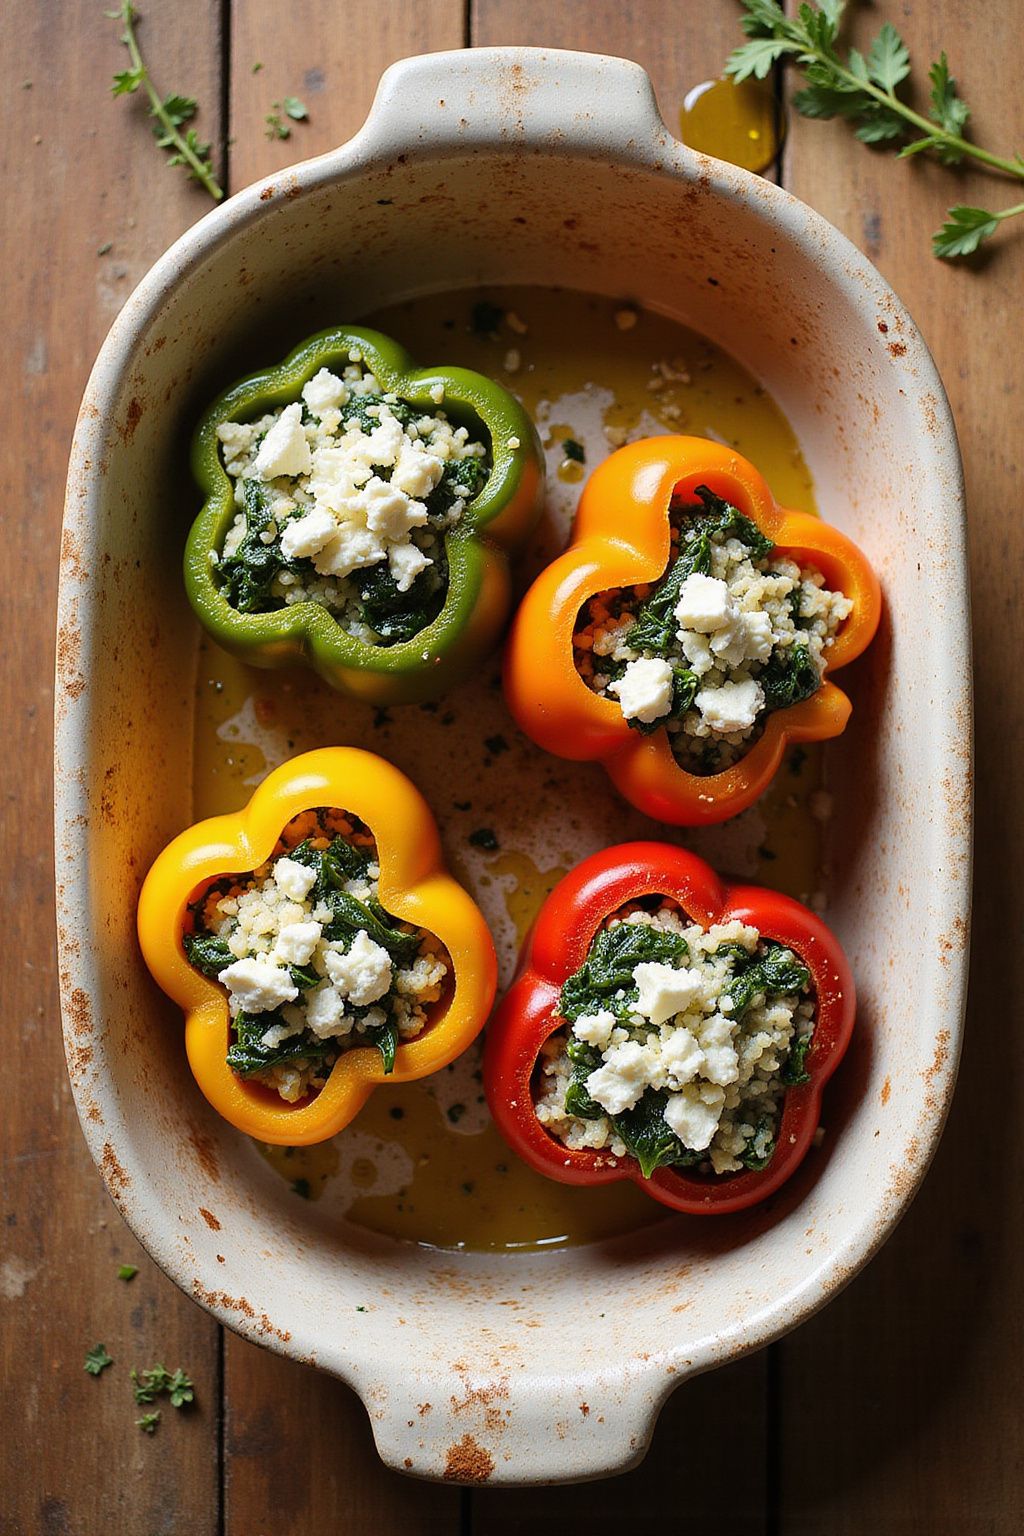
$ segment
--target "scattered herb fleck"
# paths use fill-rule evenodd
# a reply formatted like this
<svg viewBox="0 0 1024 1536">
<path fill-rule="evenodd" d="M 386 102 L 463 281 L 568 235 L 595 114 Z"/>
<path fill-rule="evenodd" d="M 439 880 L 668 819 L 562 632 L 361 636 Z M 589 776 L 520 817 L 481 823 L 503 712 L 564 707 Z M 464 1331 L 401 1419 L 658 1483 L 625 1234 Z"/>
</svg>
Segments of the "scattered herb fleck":
<svg viewBox="0 0 1024 1536">
<path fill-rule="evenodd" d="M 495 756 L 509 750 L 509 744 L 503 735 L 497 733 L 496 735 L 486 738 L 484 744 L 488 752 Z"/>
<path fill-rule="evenodd" d="M 355 1310 L 360 1313 L 366 1313 L 367 1309 L 364 1305 L 357 1305 Z"/>
<path fill-rule="evenodd" d="M 482 336 L 490 336 L 497 332 L 503 320 L 504 314 L 503 308 L 483 299 L 472 306 L 470 321 L 471 330 L 476 334 Z"/>
<path fill-rule="evenodd" d="M 307 1200 L 311 1198 L 311 1187 L 308 1179 L 304 1177 L 299 1177 L 292 1182 L 291 1187 L 292 1191 L 297 1195 Z"/>
<path fill-rule="evenodd" d="M 138 1267 L 130 1264 L 124 1264 L 119 1267 L 117 1273 L 120 1280 L 127 1282 L 131 1281 L 135 1277 L 138 1272 Z"/>
<path fill-rule="evenodd" d="M 156 1410 L 141 1417 L 136 1421 L 138 1427 L 145 1433 L 150 1435 L 154 1434 L 161 1417 L 161 1410 Z"/>
<path fill-rule="evenodd" d="M 452 1124 L 457 1124 L 464 1114 L 466 1107 L 462 1102 L 457 1102 L 448 1107 L 447 1113 L 447 1117 Z"/>
<path fill-rule="evenodd" d="M 572 437 L 566 437 L 562 443 L 562 447 L 566 458 L 570 460 L 581 464 L 585 463 L 586 456 L 584 446 Z"/>
<path fill-rule="evenodd" d="M 256 74 L 261 71 L 263 67 L 263 63 L 260 61 L 255 61 L 252 66 L 252 73 Z"/>
<path fill-rule="evenodd" d="M 468 840 L 471 845 L 486 851 L 498 851 L 499 843 L 494 830 L 485 826 L 472 831 L 469 835 Z"/>
<path fill-rule="evenodd" d="M 84 1368 L 87 1373 L 98 1377 L 103 1370 L 113 1364 L 113 1358 L 107 1353 L 105 1345 L 101 1343 L 94 1346 L 85 1356 Z"/>
<path fill-rule="evenodd" d="M 394 1106 L 390 1108 L 389 1113 L 391 1118 L 397 1120 L 404 1118 L 404 1110 L 399 1106 Z"/>
<path fill-rule="evenodd" d="M 188 1376 L 179 1368 L 172 1375 L 160 1363 L 140 1373 L 132 1369 L 131 1376 L 136 1404 L 151 1404 L 160 1395 L 168 1394 L 172 1406 L 179 1409 L 194 1401 L 194 1385 Z"/>
<path fill-rule="evenodd" d="M 944 50 L 929 68 L 930 89 L 928 116 L 911 109 L 896 93 L 911 74 L 910 53 L 893 24 L 886 21 L 865 55 L 850 47 L 844 60 L 836 44 L 845 9 L 845 0 L 822 0 L 818 6 L 803 3 L 790 15 L 777 0 L 745 0 L 741 26 L 749 39 L 731 54 L 724 70 L 738 82 L 752 76 L 764 80 L 780 60 L 788 60 L 803 71 L 806 86 L 793 96 L 793 106 L 805 117 L 822 119 L 842 117 L 855 124 L 855 136 L 866 144 L 894 148 L 901 158 L 926 152 L 947 167 L 956 167 L 969 157 L 995 173 L 1020 181 L 1024 180 L 1024 158 L 997 156 L 964 137 L 971 111 L 958 92 Z M 1023 202 L 995 211 L 960 205 L 949 208 L 945 224 L 932 236 L 933 255 L 946 260 L 970 255 L 996 231 L 1001 221 L 1024 212 Z"/>
<path fill-rule="evenodd" d="M 123 0 L 118 10 L 105 13 L 112 19 L 120 19 L 125 27 L 120 39 L 127 49 L 131 67 L 114 75 L 111 88 L 113 96 L 133 94 L 142 87 L 149 101 L 149 115 L 154 119 L 153 130 L 158 146 L 168 152 L 168 165 L 184 167 L 189 177 L 200 183 L 215 201 L 220 201 L 224 194 L 214 176 L 209 143 L 200 141 L 194 128 L 187 128 L 183 134 L 180 130 L 196 115 L 197 103 L 194 98 L 174 93 L 162 98 L 153 84 L 136 39 L 135 27 L 140 15 L 130 0 Z"/>
<path fill-rule="evenodd" d="M 285 114 L 294 121 L 307 121 L 309 116 L 306 106 L 299 98 L 292 96 L 286 96 L 283 100 L 282 104 Z"/>
<path fill-rule="evenodd" d="M 100 245 L 97 249 L 97 256 L 103 256 L 109 253 L 112 249 L 112 242 L 108 241 Z"/>
</svg>

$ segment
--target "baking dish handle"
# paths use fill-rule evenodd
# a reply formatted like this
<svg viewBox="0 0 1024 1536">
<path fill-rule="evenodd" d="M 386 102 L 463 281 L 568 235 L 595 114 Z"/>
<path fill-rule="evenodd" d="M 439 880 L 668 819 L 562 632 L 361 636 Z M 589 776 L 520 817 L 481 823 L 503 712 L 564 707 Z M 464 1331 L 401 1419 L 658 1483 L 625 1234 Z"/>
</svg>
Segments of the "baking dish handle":
<svg viewBox="0 0 1024 1536">
<path fill-rule="evenodd" d="M 659 115 L 651 79 L 639 64 L 619 57 L 563 50 L 515 47 L 465 49 L 416 56 L 396 62 L 382 76 L 366 123 L 355 141 L 363 154 L 369 147 L 414 158 L 419 144 L 434 157 L 442 144 L 513 145 L 520 138 L 535 146 L 547 135 L 554 141 L 571 128 L 574 146 L 598 154 L 613 150 L 617 158 L 649 158 L 652 147 L 678 146 Z"/>
<path fill-rule="evenodd" d="M 626 1472 L 644 1457 L 665 1397 L 688 1375 L 687 1364 L 658 1364 L 652 1359 L 608 1378 L 591 1373 L 558 1372 L 558 1361 L 552 1360 L 552 1375 L 540 1376 L 500 1372 L 488 1379 L 463 1373 L 442 1377 L 411 1372 L 399 1388 L 394 1380 L 359 1390 L 369 1413 L 378 1453 L 390 1468 L 422 1478 L 461 1483 L 516 1486 L 584 1481 Z"/>
</svg>

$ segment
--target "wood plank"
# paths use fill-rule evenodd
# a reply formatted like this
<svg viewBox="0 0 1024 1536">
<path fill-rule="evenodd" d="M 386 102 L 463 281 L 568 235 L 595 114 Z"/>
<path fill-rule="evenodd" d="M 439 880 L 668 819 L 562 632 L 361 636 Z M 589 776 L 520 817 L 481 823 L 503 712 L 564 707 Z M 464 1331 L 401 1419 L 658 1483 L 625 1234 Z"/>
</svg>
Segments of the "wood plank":
<svg viewBox="0 0 1024 1536">
<path fill-rule="evenodd" d="M 0 800 L 4 805 L 5 1054 L 18 1066 L 18 1091 L 8 1093 L 0 1122 L 4 1240 L 0 1263 L 0 1355 L 8 1400 L 0 1451 L 0 1530 L 93 1536 L 112 1530 L 203 1536 L 217 1530 L 218 1330 L 147 1260 L 110 1203 L 80 1135 L 65 1072 L 58 1019 L 50 842 L 51 719 L 56 562 L 68 444 L 86 377 L 105 331 L 135 283 L 167 244 L 210 205 L 180 172 L 164 169 L 138 102 L 110 100 L 108 78 L 126 63 L 117 28 L 95 5 L 46 2 L 0 12 L 0 40 L 13 102 L 0 148 L 4 189 L 6 337 L 10 386 L 4 408 L 6 499 L 0 581 L 15 600 L 0 679 L 0 713 L 14 739 L 0 760 Z M 202 102 L 201 132 L 219 138 L 219 46 L 215 10 L 197 0 L 182 0 L 145 18 L 141 34 L 160 86 L 192 92 Z M 197 1384 L 196 1411 L 181 1415 L 168 1407 L 153 1438 L 141 1434 L 127 1372 L 160 1362 L 189 1369 Z M 96 1380 L 83 1372 L 84 1353 L 101 1340 L 116 1362 Z M 116 1278 L 121 1261 L 141 1266 L 130 1285 Z"/>
<path fill-rule="evenodd" d="M 386 1470 L 376 1456 L 365 1410 L 351 1391 L 331 1378 L 227 1336 L 225 1360 L 226 1475 L 225 1536 L 302 1536 L 319 1531 L 372 1532 L 374 1536 L 453 1536 L 458 1530 L 463 1499 L 457 1490 L 417 1483 Z M 433 0 L 430 5 L 413 9 L 390 0 L 374 7 L 339 8 L 328 0 L 315 0 L 287 19 L 273 0 L 248 0 L 233 7 L 231 51 L 231 184 L 238 188 L 291 162 L 329 149 L 349 138 L 363 122 L 381 72 L 396 59 L 417 52 L 462 46 L 465 12 L 461 0 Z M 267 140 L 264 120 L 273 103 L 288 95 L 299 96 L 309 109 L 309 123 L 295 123 L 288 142 Z"/>
<path fill-rule="evenodd" d="M 230 174 L 233 191 L 296 161 L 327 151 L 349 139 L 364 122 L 381 74 L 393 61 L 413 54 L 461 47 L 465 39 L 464 0 L 435 0 L 417 7 L 390 0 L 364 6 L 339 6 L 331 0 L 310 0 L 286 13 L 271 0 L 234 0 L 231 22 L 230 132 L 232 136 Z M 309 121 L 288 123 L 292 133 L 287 141 L 268 139 L 266 117 L 287 96 L 297 96 L 309 110 Z"/>
<path fill-rule="evenodd" d="M 977 786 L 976 900 L 967 1041 L 954 1107 L 937 1160 L 910 1215 L 879 1258 L 835 1305 L 785 1343 L 782 1354 L 782 1502 L 779 1529 L 787 1536 L 852 1536 L 956 1531 L 964 1536 L 1009 1536 L 1019 1530 L 1024 1498 L 1024 1436 L 1019 1409 L 1024 1246 L 1019 1189 L 1024 1178 L 1024 1042 L 1007 1008 L 1024 986 L 1024 951 L 1007 936 L 1016 904 L 1010 874 L 1024 859 L 1019 763 L 1024 744 L 1024 684 L 1014 659 L 1024 643 L 1024 613 L 1017 590 L 1024 554 L 1017 416 L 1024 389 L 1024 352 L 1020 339 L 1020 297 L 1024 280 L 1024 220 L 1013 220 L 976 271 L 940 264 L 930 254 L 928 237 L 952 202 L 1004 207 L 1020 200 L 1019 184 L 869 153 L 840 125 L 799 122 L 792 128 L 785 183 L 828 216 L 871 254 L 919 322 L 946 383 L 960 430 L 969 497 L 977 695 Z M 1024 105 L 1019 88 L 1020 8 L 1016 0 L 936 0 L 932 5 L 879 6 L 858 22 L 876 28 L 887 15 L 905 34 L 921 77 L 942 46 L 976 116 L 972 125 L 979 142 L 1007 154 L 1024 142 Z"/>
<path fill-rule="evenodd" d="M 767 1354 L 762 1354 L 684 1385 L 667 1404 L 656 1430 L 651 1451 L 640 1468 L 622 1478 L 562 1489 L 473 1493 L 474 1536 L 504 1536 L 544 1520 L 546 1527 L 583 1525 L 595 1536 L 623 1531 L 661 1532 L 668 1521 L 674 1534 L 741 1536 L 764 1530 L 767 1450 L 766 1434 Z M 585 6 L 552 7 L 546 0 L 472 0 L 472 38 L 474 45 L 543 45 L 622 55 L 638 62 L 651 74 L 664 120 L 677 133 L 683 97 L 695 84 L 718 76 L 734 35 L 735 13 L 730 2 L 681 6 L 669 0 L 636 0 L 627 7 L 614 0 L 592 0 Z M 704 1432 L 706 1426 L 730 1425 L 729 1437 Z M 737 1442 L 744 1446 L 742 1458 L 735 1454 Z"/>
</svg>

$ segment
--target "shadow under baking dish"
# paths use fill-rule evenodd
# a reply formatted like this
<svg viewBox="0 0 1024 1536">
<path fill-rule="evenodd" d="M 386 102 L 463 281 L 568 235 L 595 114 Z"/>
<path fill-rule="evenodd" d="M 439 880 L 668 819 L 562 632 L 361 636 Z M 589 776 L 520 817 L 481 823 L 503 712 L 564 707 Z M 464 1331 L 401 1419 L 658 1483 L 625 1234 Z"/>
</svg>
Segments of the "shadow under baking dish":
<svg viewBox="0 0 1024 1536">
<path fill-rule="evenodd" d="M 821 749 L 794 749 L 764 801 L 733 822 L 696 832 L 660 827 L 620 800 L 601 768 L 549 758 L 515 730 L 502 702 L 498 656 L 471 681 L 438 704 L 379 710 L 341 698 L 308 670 L 272 673 L 246 668 L 204 639 L 200 650 L 195 718 L 194 793 L 196 817 L 238 808 L 269 769 L 296 753 L 327 744 L 356 744 L 378 752 L 406 771 L 426 795 L 438 819 L 449 865 L 483 908 L 497 943 L 503 988 L 510 981 L 519 945 L 547 893 L 565 871 L 594 850 L 629 838 L 657 836 L 693 848 L 723 872 L 756 879 L 816 905 L 825 879 L 820 834 L 829 803 L 822 791 Z M 518 395 L 539 425 L 548 460 L 548 507 L 536 538 L 517 575 L 520 591 L 565 544 L 581 481 L 626 438 L 680 431 L 728 442 L 757 465 L 781 503 L 814 512 L 811 479 L 792 429 L 766 391 L 725 352 L 670 319 L 604 298 L 557 290 L 510 288 L 432 295 L 359 318 L 404 342 L 420 364 L 458 363 L 497 378 Z M 669 1219 L 668 1214 L 630 1183 L 581 1190 L 550 1182 L 522 1165 L 493 1129 L 484 1102 L 477 1048 L 430 1080 L 380 1089 L 345 1133 L 313 1148 L 253 1148 L 289 1185 L 295 1199 L 318 1201 L 318 1218 L 443 1248 L 522 1249 L 595 1241 Z M 565 451 L 567 438 L 582 446 L 585 462 Z"/>
</svg>

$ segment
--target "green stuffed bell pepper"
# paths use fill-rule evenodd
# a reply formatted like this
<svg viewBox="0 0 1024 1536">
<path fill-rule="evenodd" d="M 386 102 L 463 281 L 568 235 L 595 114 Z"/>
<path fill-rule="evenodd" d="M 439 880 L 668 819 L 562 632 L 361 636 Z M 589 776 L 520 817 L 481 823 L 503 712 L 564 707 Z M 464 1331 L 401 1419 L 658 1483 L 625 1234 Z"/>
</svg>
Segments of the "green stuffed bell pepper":
<svg viewBox="0 0 1024 1536">
<path fill-rule="evenodd" d="M 480 374 L 456 367 L 419 369 L 401 346 L 373 330 L 343 327 L 322 332 L 301 344 L 280 366 L 247 377 L 224 392 L 207 411 L 196 432 L 191 462 L 206 500 L 187 538 L 184 571 L 188 596 L 201 623 L 218 643 L 247 662 L 268 668 L 303 660 L 348 695 L 380 705 L 436 698 L 465 677 L 499 638 L 512 601 L 509 562 L 531 534 L 541 510 L 544 481 L 540 445 L 530 416 L 506 390 Z"/>
</svg>

